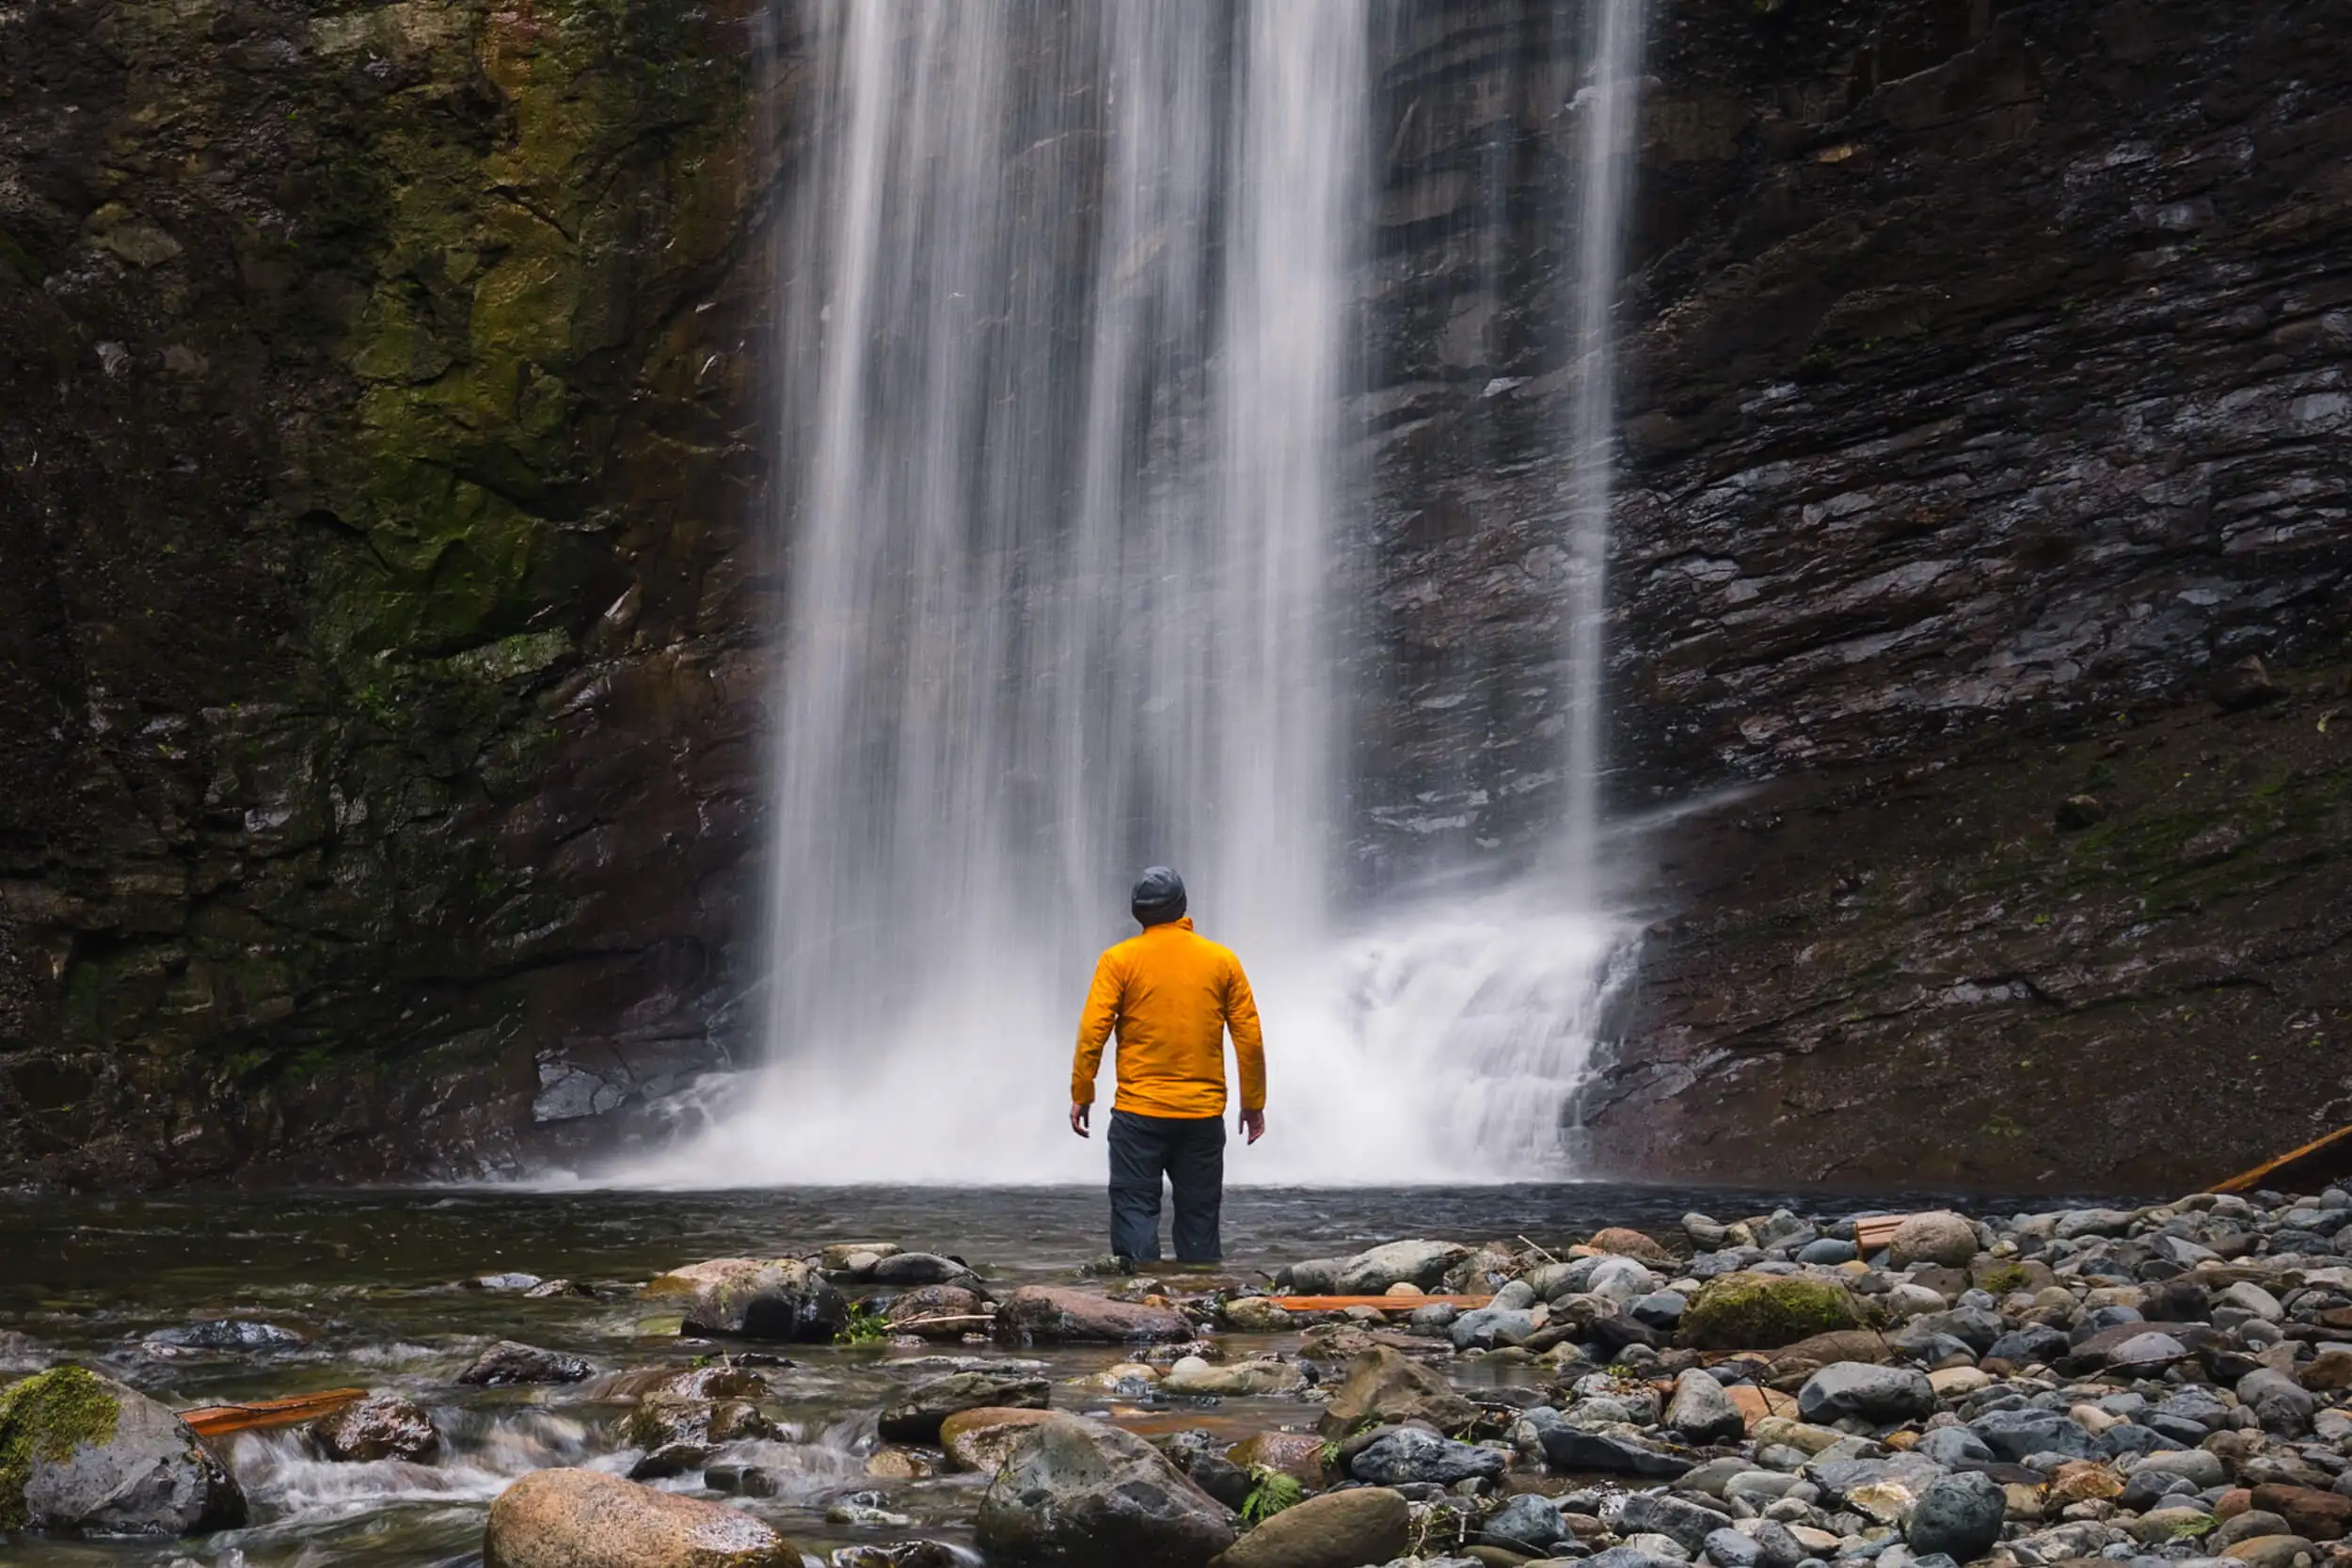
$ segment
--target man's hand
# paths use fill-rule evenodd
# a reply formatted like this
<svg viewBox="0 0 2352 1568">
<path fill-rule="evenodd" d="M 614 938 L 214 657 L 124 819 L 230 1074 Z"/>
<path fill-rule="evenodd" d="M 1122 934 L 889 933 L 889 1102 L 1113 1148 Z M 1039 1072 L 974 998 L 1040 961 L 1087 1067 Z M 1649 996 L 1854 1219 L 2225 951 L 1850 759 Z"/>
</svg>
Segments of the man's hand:
<svg viewBox="0 0 2352 1568">
<path fill-rule="evenodd" d="M 1263 1136 L 1265 1130 L 1265 1118 L 1263 1109 L 1242 1110 L 1240 1120 L 1241 1128 L 1245 1134 L 1247 1144 L 1253 1145 Z"/>
<path fill-rule="evenodd" d="M 1089 1138 L 1090 1103 L 1074 1102 L 1071 1105 L 1069 1118 L 1071 1130 L 1081 1138 Z"/>
</svg>

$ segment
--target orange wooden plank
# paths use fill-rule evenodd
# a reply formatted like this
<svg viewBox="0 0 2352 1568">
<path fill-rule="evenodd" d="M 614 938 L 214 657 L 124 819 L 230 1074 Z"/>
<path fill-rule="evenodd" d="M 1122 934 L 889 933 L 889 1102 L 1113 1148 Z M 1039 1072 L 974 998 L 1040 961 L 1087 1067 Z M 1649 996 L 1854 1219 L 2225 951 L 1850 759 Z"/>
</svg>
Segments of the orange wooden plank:
<svg viewBox="0 0 2352 1568">
<path fill-rule="evenodd" d="M 181 1418 L 200 1436 L 213 1436 L 250 1430 L 262 1430 L 305 1423 L 367 1397 L 366 1388 L 340 1388 L 322 1392 L 270 1400 L 199 1408 L 180 1412 Z"/>
<path fill-rule="evenodd" d="M 2352 1136 L 2352 1127 L 2345 1127 L 2211 1187 L 2212 1192 L 2225 1194 L 2241 1194 L 2258 1189 L 2275 1173 L 2307 1158 L 2329 1149 Z M 2352 1148 L 2344 1151 L 2352 1154 Z"/>
<path fill-rule="evenodd" d="M 1343 1310 L 1359 1307 L 1369 1307 L 1383 1309 L 1408 1310 L 1430 1305 L 1446 1304 L 1466 1309 L 1486 1307 L 1494 1298 L 1490 1295 L 1429 1295 L 1408 1296 L 1369 1295 L 1302 1295 L 1271 1297 L 1273 1304 L 1286 1310 L 1298 1311 Z"/>
<path fill-rule="evenodd" d="M 1863 1219 L 1855 1221 L 1855 1239 L 1857 1247 L 1861 1252 L 1867 1253 L 1886 1246 L 1891 1241 L 1896 1231 L 1910 1215 L 1889 1215 Z"/>
</svg>

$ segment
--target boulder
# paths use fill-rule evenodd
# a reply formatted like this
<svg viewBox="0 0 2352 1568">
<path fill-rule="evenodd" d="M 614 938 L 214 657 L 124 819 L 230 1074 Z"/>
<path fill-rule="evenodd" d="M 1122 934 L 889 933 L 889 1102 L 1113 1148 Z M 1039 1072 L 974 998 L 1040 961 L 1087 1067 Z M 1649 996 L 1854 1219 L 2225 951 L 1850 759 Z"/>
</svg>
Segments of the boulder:
<svg viewBox="0 0 2352 1568">
<path fill-rule="evenodd" d="M 2225 1469 L 2219 1455 L 2201 1448 L 2162 1452 L 2147 1456 L 2138 1463 L 2134 1475 L 2165 1474 L 2180 1476 L 2200 1491 L 2221 1485 L 2226 1479 Z M 1978 1418 L 1980 1426 L 1990 1417 Z"/>
<path fill-rule="evenodd" d="M 1878 1364 L 1889 1360 L 1893 1352 L 1886 1338 L 1868 1329 L 1852 1329 L 1815 1335 L 1780 1349 L 1770 1358 L 1766 1375 L 1773 1387 L 1792 1391 L 1822 1367 L 1841 1362 Z"/>
<path fill-rule="evenodd" d="M 2058 1453 L 2069 1459 L 2099 1458 L 2104 1451 L 2082 1427 L 2057 1412 L 2029 1408 L 1991 1410 L 1968 1424 L 2000 1460 L 2018 1464 L 2037 1453 Z"/>
<path fill-rule="evenodd" d="M 993 1332 L 999 1342 L 1013 1345 L 1094 1343 L 1184 1342 L 1195 1337 L 1193 1325 L 1184 1314 L 1171 1308 L 1118 1301 L 1077 1289 L 1027 1285 L 1017 1290 L 998 1307 Z"/>
<path fill-rule="evenodd" d="M 1410 1513 L 1405 1498 L 1397 1492 L 1380 1487 L 1365 1487 L 1311 1497 L 1263 1521 L 1216 1560 L 1216 1568 L 1363 1568 L 1405 1556 L 1410 1542 Z"/>
<path fill-rule="evenodd" d="M 993 1474 L 998 1469 L 1014 1446 L 1030 1427 L 1057 1418 L 1047 1411 L 1021 1409 L 976 1409 L 954 1414 L 943 1420 L 938 1437 L 951 1470 Z"/>
<path fill-rule="evenodd" d="M 2310 1487 L 2272 1482 L 2252 1488 L 2250 1507 L 2279 1515 L 2291 1533 L 2315 1540 L 2332 1541 L 2342 1539 L 2352 1527 L 2352 1497 Z"/>
<path fill-rule="evenodd" d="M 590 1363 L 580 1357 L 513 1341 L 500 1341 L 484 1350 L 457 1378 L 460 1384 L 482 1386 L 500 1386 L 533 1384 L 563 1384 L 580 1382 L 590 1376 L 594 1370 Z"/>
<path fill-rule="evenodd" d="M 177 1415 L 134 1389 L 71 1364 L 38 1373 L 0 1389 L 0 1528 L 121 1535 L 174 1536 L 244 1526 L 246 1502 L 237 1483 Z"/>
<path fill-rule="evenodd" d="M 1332 1289 L 1339 1294 L 1382 1294 L 1397 1284 L 1410 1284 L 1427 1292 L 1440 1285 L 1449 1270 L 1470 1255 L 1470 1249 L 1456 1243 L 1425 1240 L 1409 1240 L 1376 1246 L 1344 1260 L 1337 1269 Z"/>
<path fill-rule="evenodd" d="M 1905 1538 L 1915 1553 L 1923 1556 L 1941 1551 L 1957 1562 L 1967 1563 L 1986 1555 L 1998 1539 L 2006 1515 L 2006 1492 L 2001 1484 L 1980 1472 L 1964 1472 L 1941 1477 L 1923 1488 L 1904 1528 Z"/>
<path fill-rule="evenodd" d="M 702 1468 L 718 1447 L 739 1440 L 779 1437 L 780 1430 L 753 1403 L 740 1400 L 711 1401 L 673 1395 L 658 1395 L 644 1400 L 622 1423 L 623 1441 L 644 1451 L 630 1471 L 631 1480 L 645 1481 L 673 1477 Z"/>
<path fill-rule="evenodd" d="M 1674 1480 L 1685 1474 L 1693 1466 L 1693 1459 L 1650 1438 L 1640 1428 L 1628 1422 L 1587 1427 L 1562 1422 L 1546 1426 L 1539 1433 L 1538 1441 L 1548 1464 L 1558 1472 L 1588 1471 Z"/>
<path fill-rule="evenodd" d="M 658 1276 L 644 1289 L 650 1298 L 683 1298 L 684 1334 L 805 1342 L 830 1342 L 849 1322 L 848 1298 L 818 1270 L 801 1261 L 724 1259 L 704 1261 Z"/>
<path fill-rule="evenodd" d="M 765 1522 L 737 1510 L 660 1491 L 604 1472 L 556 1467 L 529 1473 L 499 1495 L 491 1506 L 484 1538 L 484 1568 L 802 1568 L 800 1550 Z"/>
<path fill-rule="evenodd" d="M 347 1462 L 372 1462 L 389 1458 L 427 1464 L 438 1454 L 441 1438 L 425 1409 L 395 1393 L 378 1392 L 311 1422 L 309 1432 L 329 1460 Z"/>
<path fill-rule="evenodd" d="M 1349 1472 L 1356 1480 L 1386 1487 L 1422 1482 L 1448 1486 L 1474 1477 L 1499 1478 L 1507 1464 L 1506 1455 L 1496 1449 L 1459 1442 L 1413 1427 L 1398 1427 L 1362 1449 L 1348 1462 Z"/>
<path fill-rule="evenodd" d="M 1882 1459 L 1818 1459 L 1804 1471 L 1823 1496 L 1836 1506 L 1882 1525 L 1896 1525 L 1910 1514 L 1921 1495 L 1946 1473 L 1939 1464 L 1915 1453 L 1898 1452 Z"/>
<path fill-rule="evenodd" d="M 1189 1355 L 1175 1362 L 1160 1385 L 1164 1393 L 1196 1397 L 1248 1397 L 1291 1393 L 1304 1386 L 1304 1376 L 1295 1365 L 1267 1357 L 1223 1365 Z"/>
<path fill-rule="evenodd" d="M 1479 1525 L 1479 1538 L 1484 1542 L 1541 1557 L 1549 1556 L 1548 1549 L 1571 1537 L 1556 1499 L 1533 1493 L 1522 1493 L 1513 1497 Z"/>
<path fill-rule="evenodd" d="M 1082 1568 L 1115 1562 L 1121 1568 L 1199 1568 L 1235 1544 L 1233 1514 L 1192 1483 L 1147 1441 L 1117 1428 L 1066 1417 L 1050 1417 L 1020 1436 L 982 1498 L 977 1521 L 977 1543 L 993 1562 Z"/>
<path fill-rule="evenodd" d="M 876 1283 L 902 1287 L 922 1287 L 976 1281 L 977 1277 L 968 1266 L 955 1259 L 929 1253 L 898 1252 L 880 1259 L 870 1271 L 870 1276 Z"/>
<path fill-rule="evenodd" d="M 1613 1227 L 1597 1231 L 1586 1244 L 1600 1253 L 1632 1258 L 1645 1264 L 1661 1267 L 1671 1267 L 1676 1261 L 1674 1254 L 1651 1237 L 1628 1227 Z"/>
<path fill-rule="evenodd" d="M 1663 1424 L 1680 1439 L 1695 1444 L 1737 1441 L 1745 1433 L 1747 1422 L 1744 1415 L 1717 1380 L 1704 1370 L 1691 1367 L 1677 1376 L 1674 1391 L 1663 1417 Z"/>
<path fill-rule="evenodd" d="M 884 1408 L 879 1421 L 879 1434 L 887 1442 L 928 1443 L 936 1441 L 946 1418 L 966 1411 L 987 1409 L 1047 1409 L 1050 1402 L 1049 1386 L 1043 1379 L 1009 1377 L 977 1370 L 953 1373 L 919 1384 Z"/>
<path fill-rule="evenodd" d="M 1975 1225 L 1964 1216 L 1945 1210 L 1910 1215 L 1897 1228 L 1888 1244 L 1888 1261 L 1895 1269 L 1905 1269 L 1920 1262 L 1956 1268 L 1965 1268 L 1980 1250 Z"/>
<path fill-rule="evenodd" d="M 1663 1493 L 1632 1493 L 1617 1500 L 1613 1510 L 1601 1516 L 1621 1538 L 1641 1534 L 1664 1535 L 1694 1557 L 1703 1549 L 1708 1535 L 1725 1523 L 1725 1516 L 1712 1509 Z"/>
<path fill-rule="evenodd" d="M 858 1277 L 868 1277 L 882 1259 L 898 1253 L 901 1249 L 897 1243 L 874 1241 L 851 1241 L 832 1243 L 825 1246 L 819 1256 L 819 1266 L 829 1273 L 837 1273 Z"/>
<path fill-rule="evenodd" d="M 884 1312 L 885 1322 L 896 1331 L 930 1338 L 952 1339 L 984 1326 L 976 1321 L 987 1311 L 987 1303 L 975 1291 L 960 1286 L 940 1283 L 913 1290 L 892 1301 Z"/>
<path fill-rule="evenodd" d="M 2316 1405 L 2314 1397 L 2287 1375 L 2268 1367 L 2260 1367 L 2239 1379 L 2234 1389 L 2242 1406 L 2252 1411 L 2264 1428 L 2273 1433 L 2293 1433 L 2307 1429 Z"/>
<path fill-rule="evenodd" d="M 1387 1346 L 1375 1346 L 1355 1360 L 1343 1384 L 1331 1398 L 1318 1424 L 1327 1435 L 1346 1435 L 1367 1421 L 1391 1424 L 1420 1419 L 1443 1432 L 1460 1431 L 1477 1418 L 1477 1406 L 1456 1392 L 1439 1375 Z"/>
<path fill-rule="evenodd" d="M 253 1320 L 225 1319 L 202 1321 L 154 1332 L 147 1337 L 147 1342 L 178 1348 L 227 1352 L 258 1352 L 290 1350 L 307 1342 L 303 1334 L 276 1324 Z"/>
<path fill-rule="evenodd" d="M 1851 1416 L 1881 1427 L 1934 1414 L 1937 1398 L 1926 1376 L 1914 1369 L 1842 1361 L 1824 1367 L 1805 1382 L 1799 1393 L 1799 1412 L 1805 1421 L 1822 1423 Z"/>
<path fill-rule="evenodd" d="M 1774 1349 L 1794 1344 L 1820 1333 L 1859 1328 L 1864 1319 L 1858 1301 L 1841 1285 L 1807 1277 L 1739 1272 L 1708 1281 L 1682 1313 L 1678 1327 L 1678 1342 L 1701 1350 Z"/>
<path fill-rule="evenodd" d="M 1296 1320 L 1294 1315 L 1266 1297 L 1245 1296 L 1229 1299 L 1219 1308 L 1219 1319 L 1229 1330 L 1241 1333 L 1279 1333 L 1295 1326 Z"/>
<path fill-rule="evenodd" d="M 2235 1541 L 2220 1550 L 2223 1557 L 2235 1560 L 2249 1568 L 2303 1568 L 2317 1561 L 2319 1555 L 2312 1541 L 2290 1534 L 2273 1534 Z"/>
<path fill-rule="evenodd" d="M 2352 1350 L 2339 1345 L 2328 1345 L 2319 1350 L 2311 1362 L 2299 1369 L 2296 1378 L 2306 1389 L 2317 1392 L 2338 1392 L 2352 1387 Z"/>
</svg>

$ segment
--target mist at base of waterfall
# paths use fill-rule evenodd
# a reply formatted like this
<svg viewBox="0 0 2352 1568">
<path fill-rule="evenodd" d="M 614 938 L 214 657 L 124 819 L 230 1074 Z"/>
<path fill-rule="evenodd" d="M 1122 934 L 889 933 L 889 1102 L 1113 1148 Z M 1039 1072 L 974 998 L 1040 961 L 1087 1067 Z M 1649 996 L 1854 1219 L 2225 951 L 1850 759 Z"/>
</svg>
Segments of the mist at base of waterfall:
<svg viewBox="0 0 2352 1568">
<path fill-rule="evenodd" d="M 1312 952 L 1242 954 L 1263 1016 L 1268 1070 L 1268 1135 L 1249 1148 L 1235 1131 L 1238 1092 L 1228 1097 L 1228 1185 L 1376 1185 L 1560 1180 L 1571 1175 L 1565 1116 L 1613 1001 L 1630 975 L 1632 925 L 1616 917 L 1566 911 L 1518 888 L 1412 909 Z M 922 994 L 876 1035 L 798 1041 L 772 1067 L 707 1077 L 655 1109 L 677 1132 L 665 1150 L 596 1170 L 590 1180 L 625 1186 L 713 1188 L 803 1183 L 1047 1184 L 1101 1180 L 1116 1047 L 1104 1053 L 1090 1139 L 1080 1141 L 1066 1127 L 1070 1064 L 1084 983 L 1012 945 L 993 964 L 962 963 L 955 974 L 909 976 Z M 889 1015 L 892 998 L 876 997 L 877 1016 Z"/>
</svg>

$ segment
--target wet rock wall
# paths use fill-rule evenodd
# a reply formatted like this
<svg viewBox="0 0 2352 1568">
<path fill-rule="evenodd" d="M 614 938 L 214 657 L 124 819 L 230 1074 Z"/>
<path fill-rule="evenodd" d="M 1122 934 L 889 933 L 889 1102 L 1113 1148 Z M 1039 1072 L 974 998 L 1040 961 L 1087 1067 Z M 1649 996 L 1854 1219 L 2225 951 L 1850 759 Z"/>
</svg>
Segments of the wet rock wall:
<svg viewBox="0 0 2352 1568">
<path fill-rule="evenodd" d="M 1612 791 L 1621 820 L 1656 816 L 1620 870 L 1652 924 L 1619 1050 L 1581 1113 L 1595 1168 L 1652 1177 L 2151 1188 L 2217 1177 L 2345 1120 L 2343 820 L 2342 689 L 2352 239 L 2344 172 L 2352 41 L 2323 7 L 1810 3 L 1666 7 L 1654 29 L 1624 325 L 1628 356 L 1611 572 Z M 1382 655 L 1366 685 L 1403 693 L 1366 740 L 1375 876 L 1513 862 L 1544 829 L 1557 780 L 1559 439 L 1576 372 L 1563 330 L 1565 216 L 1543 205 L 1571 157 L 1577 38 L 1547 8 L 1428 5 L 1391 80 L 1387 245 L 1376 290 L 1373 541 Z M 2224 713 L 2207 695 L 2217 673 L 2252 654 L 2293 695 L 2253 713 Z M 2060 801 L 2093 796 L 2101 820 L 2062 832 Z"/>
<path fill-rule="evenodd" d="M 757 687 L 745 652 L 768 575 L 752 542 L 763 459 L 754 360 L 767 306 L 766 219 L 791 63 L 762 7 L 676 8 L 618 0 L 408 0 L 387 6 L 36 0 L 0 11 L 0 1180 L 153 1183 L 246 1174 L 306 1180 L 511 1166 L 538 1101 L 604 1109 L 712 1053 L 708 1022 L 733 994 Z"/>
</svg>

